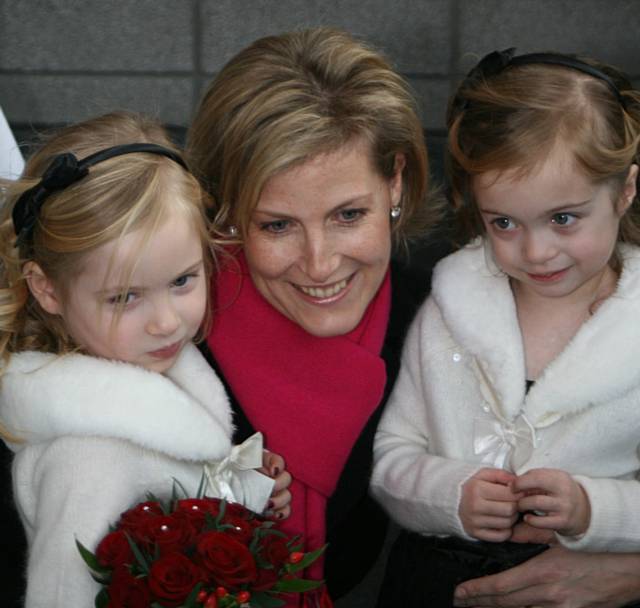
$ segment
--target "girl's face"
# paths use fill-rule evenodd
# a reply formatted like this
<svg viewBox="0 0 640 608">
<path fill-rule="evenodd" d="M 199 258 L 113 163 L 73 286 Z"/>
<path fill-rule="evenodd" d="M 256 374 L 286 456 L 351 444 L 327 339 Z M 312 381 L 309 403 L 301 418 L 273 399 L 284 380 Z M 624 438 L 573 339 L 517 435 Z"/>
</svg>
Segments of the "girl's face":
<svg viewBox="0 0 640 608">
<path fill-rule="evenodd" d="M 202 322 L 207 301 L 207 283 L 204 270 L 201 239 L 186 211 L 177 206 L 140 249 L 142 235 L 135 231 L 118 240 L 107 243 L 87 256 L 81 274 L 72 281 L 63 300 L 59 298 L 61 315 L 73 340 L 92 355 L 134 364 L 155 372 L 165 373 L 173 364 L 184 345 L 194 337 Z M 123 302 L 122 290 L 126 280 L 124 275 L 132 260 L 136 260 L 129 287 Z"/>
<path fill-rule="evenodd" d="M 266 183 L 250 222 L 244 248 L 252 279 L 259 292 L 275 309 L 313 335 L 324 337 L 342 335 L 351 331 L 357 326 L 381 284 L 389 264 L 391 249 L 390 208 L 401 200 L 403 158 L 399 155 L 396 160 L 396 175 L 390 179 L 382 178 L 373 167 L 368 147 L 363 142 L 355 142 L 332 153 L 319 155 L 303 164 L 276 175 Z"/>
<path fill-rule="evenodd" d="M 576 167 L 570 154 L 557 146 L 539 169 L 521 178 L 512 170 L 504 173 L 490 172 L 475 177 L 473 184 L 475 197 L 497 265 L 516 282 L 519 289 L 547 297 L 562 297 L 583 292 L 588 294 L 597 289 L 604 274 L 611 271 L 609 264 L 616 244 L 620 219 L 632 201 L 635 194 L 636 165 L 631 168 L 623 190 L 618 197 L 611 184 L 595 184 Z"/>
</svg>

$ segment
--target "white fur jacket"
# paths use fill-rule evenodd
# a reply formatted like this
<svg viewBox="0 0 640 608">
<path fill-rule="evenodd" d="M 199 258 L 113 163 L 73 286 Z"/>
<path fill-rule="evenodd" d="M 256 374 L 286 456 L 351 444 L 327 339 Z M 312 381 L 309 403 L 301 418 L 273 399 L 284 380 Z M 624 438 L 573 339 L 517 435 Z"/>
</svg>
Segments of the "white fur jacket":
<svg viewBox="0 0 640 608">
<path fill-rule="evenodd" d="M 229 454 L 232 430 L 231 411 L 222 384 L 194 346 L 187 345 L 165 377 L 131 365 L 80 355 L 57 356 L 34 352 L 25 352 L 13 356 L 0 382 L 0 421 L 13 433 L 23 438 L 25 442 L 9 444 L 14 453 L 13 476 L 15 499 L 25 527 L 29 544 L 26 608 L 91 607 L 98 587 L 90 577 L 75 545 L 76 538 L 92 550 L 123 511 L 144 498 L 147 490 L 163 497 L 171 492 L 174 477 L 190 492 L 195 492 L 201 479 L 203 462 L 218 461 Z"/>
<path fill-rule="evenodd" d="M 381 421 L 375 441 L 372 492 L 399 524 L 420 533 L 467 537 L 458 515 L 462 484 L 482 467 L 495 466 L 521 473 L 534 468 L 549 467 L 567 470 L 584 486 L 592 506 L 589 530 L 579 537 L 559 537 L 560 542 L 573 549 L 591 550 L 640 551 L 640 451 L 640 249 L 625 246 L 622 251 L 624 268 L 615 293 L 603 303 L 526 394 L 523 344 L 508 279 L 490 264 L 482 242 L 477 242 L 443 259 L 435 269 L 432 294 L 421 308 L 406 339 L 400 374 Z"/>
</svg>

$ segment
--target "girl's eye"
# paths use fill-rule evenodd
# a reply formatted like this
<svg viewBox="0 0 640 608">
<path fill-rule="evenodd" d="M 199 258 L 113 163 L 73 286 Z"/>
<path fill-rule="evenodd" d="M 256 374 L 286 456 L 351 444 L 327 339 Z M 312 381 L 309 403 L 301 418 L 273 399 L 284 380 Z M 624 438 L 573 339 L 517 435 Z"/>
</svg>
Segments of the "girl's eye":
<svg viewBox="0 0 640 608">
<path fill-rule="evenodd" d="M 277 234 L 286 231 L 290 224 L 289 220 L 276 220 L 260 224 L 260 229 L 269 232 Z"/>
<path fill-rule="evenodd" d="M 557 213 L 552 216 L 551 221 L 556 224 L 562 226 L 567 226 L 572 224 L 578 219 L 573 214 L 567 213 Z"/>
<path fill-rule="evenodd" d="M 107 298 L 107 303 L 111 305 L 127 305 L 132 303 L 136 299 L 137 295 L 133 292 L 127 292 L 125 293 L 120 293 L 116 295 Z"/>
<path fill-rule="evenodd" d="M 515 229 L 515 225 L 511 219 L 507 217 L 499 217 L 493 220 L 492 220 L 491 224 L 495 226 L 498 230 L 505 231 Z"/>
<path fill-rule="evenodd" d="M 345 209 L 338 212 L 340 221 L 347 223 L 351 223 L 354 222 L 366 214 L 364 209 Z"/>
</svg>

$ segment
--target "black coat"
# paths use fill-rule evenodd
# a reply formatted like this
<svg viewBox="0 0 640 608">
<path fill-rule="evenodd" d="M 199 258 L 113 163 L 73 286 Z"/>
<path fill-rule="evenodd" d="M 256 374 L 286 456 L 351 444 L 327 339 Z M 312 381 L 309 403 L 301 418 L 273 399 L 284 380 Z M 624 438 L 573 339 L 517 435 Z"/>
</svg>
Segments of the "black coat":
<svg viewBox="0 0 640 608">
<path fill-rule="evenodd" d="M 402 345 L 409 324 L 429 290 L 431 266 L 413 270 L 394 261 L 391 274 L 392 290 L 392 299 L 390 319 L 381 355 L 386 362 L 387 378 L 383 399 L 366 424 L 352 450 L 338 482 L 336 490 L 327 503 L 326 524 L 328 548 L 325 560 L 325 575 L 331 598 L 336 599 L 345 594 L 362 580 L 379 555 L 386 535 L 388 518 L 381 508 L 369 495 L 368 488 L 372 465 L 372 453 L 375 431 L 386 402 L 399 370 Z M 226 382 L 207 346 L 203 344 L 200 349 L 224 382 L 231 401 L 236 427 L 234 443 L 240 442 L 252 435 L 255 431 Z"/>
</svg>

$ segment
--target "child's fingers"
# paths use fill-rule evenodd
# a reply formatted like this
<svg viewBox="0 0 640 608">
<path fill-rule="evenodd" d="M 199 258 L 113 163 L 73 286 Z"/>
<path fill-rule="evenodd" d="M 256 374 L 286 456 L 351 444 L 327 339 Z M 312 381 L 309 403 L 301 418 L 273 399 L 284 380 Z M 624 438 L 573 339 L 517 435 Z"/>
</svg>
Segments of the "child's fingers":
<svg viewBox="0 0 640 608">
<path fill-rule="evenodd" d="M 512 517 L 495 517 L 487 515 L 479 515 L 474 518 L 474 524 L 477 529 L 491 529 L 498 530 L 511 529 L 517 518 L 516 516 Z"/>
<path fill-rule="evenodd" d="M 511 535 L 511 528 L 499 529 L 482 528 L 477 530 L 472 534 L 476 539 L 491 542 L 503 542 L 509 539 Z"/>
<path fill-rule="evenodd" d="M 533 513 L 527 513 L 524 517 L 525 523 L 537 528 L 548 530 L 559 530 L 566 526 L 566 517 L 562 517 L 555 514 L 541 515 L 537 515 Z"/>
<path fill-rule="evenodd" d="M 533 469 L 517 477 L 513 483 L 513 490 L 516 492 L 527 492 L 533 490 L 537 490 L 548 493 L 560 493 L 571 481 L 571 477 L 562 470 L 541 468 L 539 469 Z"/>
<path fill-rule="evenodd" d="M 478 496 L 485 500 L 498 503 L 513 504 L 517 501 L 520 495 L 513 492 L 510 485 L 504 485 L 497 483 L 484 483 L 477 488 Z"/>
<path fill-rule="evenodd" d="M 543 494 L 534 494 L 522 498 L 518 501 L 517 506 L 518 510 L 522 512 L 533 511 L 543 513 L 547 513 L 557 511 L 560 507 L 559 501 L 555 497 Z"/>
<path fill-rule="evenodd" d="M 513 482 L 516 478 L 514 474 L 502 469 L 486 468 L 482 468 L 472 477 L 476 479 L 489 482 L 493 484 L 500 484 L 504 486 L 507 486 Z"/>
</svg>

